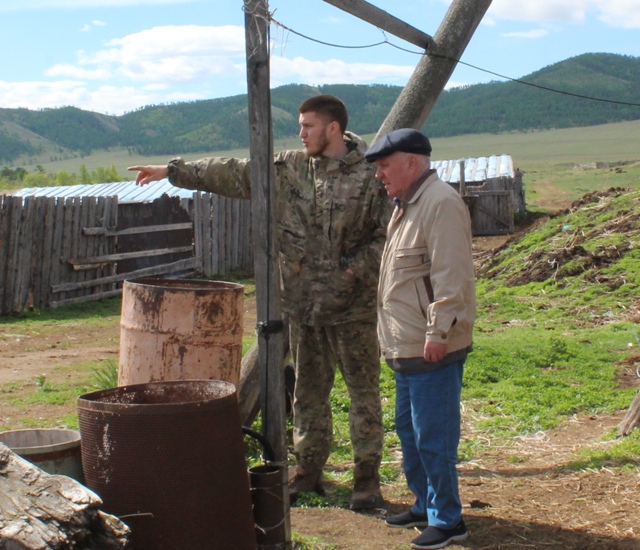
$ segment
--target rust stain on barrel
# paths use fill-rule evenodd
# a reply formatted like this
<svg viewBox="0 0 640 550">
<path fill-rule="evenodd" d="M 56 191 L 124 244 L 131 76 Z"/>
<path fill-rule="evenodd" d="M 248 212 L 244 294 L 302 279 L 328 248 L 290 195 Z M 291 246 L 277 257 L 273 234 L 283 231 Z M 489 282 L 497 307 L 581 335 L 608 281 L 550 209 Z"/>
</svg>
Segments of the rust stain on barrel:
<svg viewBox="0 0 640 550">
<path fill-rule="evenodd" d="M 239 379 L 242 343 L 242 327 L 244 287 L 235 283 L 193 280 L 170 280 L 144 278 L 125 282 L 123 289 L 120 348 L 119 385 L 123 385 L 192 378 L 222 380 L 237 384 Z"/>
</svg>

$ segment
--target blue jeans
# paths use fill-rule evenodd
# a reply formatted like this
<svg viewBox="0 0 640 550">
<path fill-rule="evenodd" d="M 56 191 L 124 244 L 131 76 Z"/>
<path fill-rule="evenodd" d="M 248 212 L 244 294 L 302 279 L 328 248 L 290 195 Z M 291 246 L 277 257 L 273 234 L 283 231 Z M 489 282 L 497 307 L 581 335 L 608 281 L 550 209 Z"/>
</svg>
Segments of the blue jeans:
<svg viewBox="0 0 640 550">
<path fill-rule="evenodd" d="M 396 387 L 396 429 L 401 442 L 403 457 L 403 466 L 409 489 L 414 493 L 416 500 L 411 510 L 416 514 L 428 517 L 429 525 L 445 529 L 455 528 L 461 520 L 462 509 L 459 493 L 456 465 L 461 423 L 460 402 L 464 361 L 459 361 L 430 372 L 415 374 L 395 373 Z"/>
</svg>

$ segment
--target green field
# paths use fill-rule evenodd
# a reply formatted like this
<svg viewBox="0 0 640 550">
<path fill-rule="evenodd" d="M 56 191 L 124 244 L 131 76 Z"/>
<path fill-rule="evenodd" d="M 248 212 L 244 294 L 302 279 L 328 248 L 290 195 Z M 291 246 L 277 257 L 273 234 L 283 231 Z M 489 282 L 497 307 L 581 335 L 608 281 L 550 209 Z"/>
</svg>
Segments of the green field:
<svg viewBox="0 0 640 550">
<path fill-rule="evenodd" d="M 588 192 L 613 187 L 640 188 L 640 120 L 588 127 L 514 133 L 469 135 L 432 140 L 433 160 L 448 160 L 506 154 L 511 155 L 515 167 L 522 171 L 528 210 L 554 210 L 565 208 Z M 140 157 L 120 148 L 107 151 L 100 151 L 88 156 L 50 162 L 45 162 L 43 158 L 30 160 L 31 164 L 21 165 L 30 173 L 39 171 L 37 167 L 52 175 L 62 171 L 78 175 L 83 164 L 90 173 L 100 167 L 114 167 L 123 180 L 133 180 L 133 175 L 126 167 L 137 164 L 165 164 L 170 156 Z M 232 150 L 195 153 L 183 156 L 187 160 L 193 160 L 206 156 L 248 157 L 249 149 Z M 276 140 L 274 151 L 300 147 L 300 141 L 296 136 L 286 140 Z M 372 134 L 363 136 L 369 143 L 375 138 Z"/>
<path fill-rule="evenodd" d="M 507 154 L 511 155 L 516 165 L 525 171 L 541 165 L 569 165 L 599 162 L 640 161 L 640 120 L 588 127 L 527 132 L 523 133 L 483 134 L 433 139 L 433 158 L 441 160 Z M 167 156 L 147 157 L 131 154 L 127 150 L 117 149 L 107 151 L 101 151 L 85 157 L 49 162 L 41 158 L 21 165 L 31 173 L 39 163 L 48 173 L 63 170 L 77 173 L 80 165 L 85 164 L 90 171 L 99 166 L 116 166 L 120 173 L 125 174 L 127 166 L 138 163 L 163 163 L 167 161 Z M 206 152 L 184 156 L 189 159 L 194 159 L 207 155 L 246 157 L 248 149 L 241 150 Z M 294 137 L 288 140 L 279 140 L 273 145 L 276 151 L 300 146 L 300 140 Z M 374 135 L 362 136 L 370 142 Z"/>
</svg>

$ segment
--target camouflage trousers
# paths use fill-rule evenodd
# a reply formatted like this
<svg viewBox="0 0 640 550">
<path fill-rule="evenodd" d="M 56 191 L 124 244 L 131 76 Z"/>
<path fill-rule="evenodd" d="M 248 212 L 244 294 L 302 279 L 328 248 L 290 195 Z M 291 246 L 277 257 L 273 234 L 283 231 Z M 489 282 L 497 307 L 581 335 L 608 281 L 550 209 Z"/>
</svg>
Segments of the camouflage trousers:
<svg viewBox="0 0 640 550">
<path fill-rule="evenodd" d="M 303 325 L 290 322 L 290 335 L 291 348 L 296 368 L 296 381 L 293 406 L 294 418 L 293 442 L 295 455 L 300 466 L 307 471 L 321 471 L 329 456 L 333 440 L 332 412 L 329 397 L 334 381 L 337 366 L 343 375 L 350 397 L 349 426 L 356 470 L 373 468 L 376 473 L 380 465 L 383 441 L 382 415 L 379 386 L 380 368 L 380 356 L 375 322 L 357 322 L 323 327 Z"/>
</svg>

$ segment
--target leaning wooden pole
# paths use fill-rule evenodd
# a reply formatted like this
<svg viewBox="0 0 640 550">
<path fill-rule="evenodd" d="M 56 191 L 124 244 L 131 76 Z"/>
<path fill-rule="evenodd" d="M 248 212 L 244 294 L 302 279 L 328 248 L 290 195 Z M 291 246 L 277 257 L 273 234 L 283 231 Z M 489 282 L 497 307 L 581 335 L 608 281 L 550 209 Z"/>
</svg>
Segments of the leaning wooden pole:
<svg viewBox="0 0 640 550">
<path fill-rule="evenodd" d="M 272 520 L 274 525 L 285 527 L 277 530 L 283 540 L 270 541 L 268 548 L 290 548 L 290 532 L 289 503 L 287 482 L 286 415 L 283 358 L 283 327 L 280 298 L 280 279 L 278 261 L 276 206 L 276 197 L 274 177 L 269 60 L 269 29 L 268 8 L 266 0 L 244 0 L 245 22 L 251 169 L 252 220 L 256 290 L 256 299 L 258 350 L 260 368 L 261 405 L 263 434 L 274 450 L 274 464 L 280 466 L 281 478 L 279 486 L 272 487 L 272 491 L 281 491 L 277 498 L 278 512 Z"/>
<path fill-rule="evenodd" d="M 491 0 L 454 0 L 429 46 L 381 127 L 376 138 L 398 128 L 409 127 L 418 129 L 422 127 L 449 79 L 477 27 L 491 4 Z"/>
<path fill-rule="evenodd" d="M 618 429 L 617 437 L 628 436 L 636 426 L 640 426 L 640 390 L 639 390 L 629 408 L 623 419 L 620 423 Z"/>
</svg>

